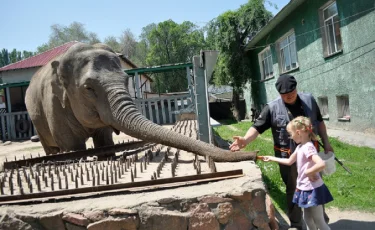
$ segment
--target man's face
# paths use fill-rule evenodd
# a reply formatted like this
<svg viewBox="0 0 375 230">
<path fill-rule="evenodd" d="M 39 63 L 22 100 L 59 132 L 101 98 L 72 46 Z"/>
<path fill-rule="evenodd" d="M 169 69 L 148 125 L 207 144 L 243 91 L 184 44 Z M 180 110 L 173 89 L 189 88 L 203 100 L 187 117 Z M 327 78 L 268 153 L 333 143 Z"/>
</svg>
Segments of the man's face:
<svg viewBox="0 0 375 230">
<path fill-rule="evenodd" d="M 290 104 L 294 104 L 296 102 L 297 96 L 297 91 L 296 89 L 291 92 L 284 94 L 280 94 L 281 97 L 284 102 L 285 103 Z"/>
</svg>

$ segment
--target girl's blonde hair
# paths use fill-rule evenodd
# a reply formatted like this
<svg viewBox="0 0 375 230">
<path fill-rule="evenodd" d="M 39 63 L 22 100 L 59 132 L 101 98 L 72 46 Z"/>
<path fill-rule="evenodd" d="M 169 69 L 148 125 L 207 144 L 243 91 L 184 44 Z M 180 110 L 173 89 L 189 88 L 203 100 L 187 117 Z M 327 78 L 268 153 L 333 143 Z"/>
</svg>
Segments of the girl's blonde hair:
<svg viewBox="0 0 375 230">
<path fill-rule="evenodd" d="M 316 141 L 317 139 L 317 137 L 313 131 L 313 127 L 310 119 L 306 117 L 302 116 L 298 116 L 288 123 L 287 128 L 288 132 L 293 131 L 299 130 L 310 133 L 309 134 L 309 136 L 311 140 Z"/>
</svg>

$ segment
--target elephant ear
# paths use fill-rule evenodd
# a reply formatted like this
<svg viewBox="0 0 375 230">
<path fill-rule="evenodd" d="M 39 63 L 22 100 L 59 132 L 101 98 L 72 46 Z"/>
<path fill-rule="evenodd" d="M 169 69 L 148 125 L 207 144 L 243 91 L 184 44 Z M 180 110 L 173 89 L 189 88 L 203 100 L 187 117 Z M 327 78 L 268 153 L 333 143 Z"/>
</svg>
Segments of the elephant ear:
<svg viewBox="0 0 375 230">
<path fill-rule="evenodd" d="M 65 108 L 67 103 L 67 98 L 66 89 L 65 89 L 60 75 L 58 70 L 60 65 L 59 61 L 53 61 L 51 64 L 52 70 L 52 74 L 56 80 L 54 82 L 52 85 L 52 91 L 58 98 L 63 108 Z"/>
</svg>

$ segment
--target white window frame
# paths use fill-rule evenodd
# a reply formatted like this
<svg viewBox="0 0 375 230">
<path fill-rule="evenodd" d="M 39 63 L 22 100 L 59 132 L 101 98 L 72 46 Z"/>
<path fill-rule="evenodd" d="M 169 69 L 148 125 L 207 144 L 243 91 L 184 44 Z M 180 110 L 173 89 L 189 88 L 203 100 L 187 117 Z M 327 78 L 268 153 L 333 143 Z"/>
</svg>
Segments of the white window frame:
<svg viewBox="0 0 375 230">
<path fill-rule="evenodd" d="M 334 17 L 339 15 L 338 14 L 337 4 L 336 0 L 332 0 L 323 5 L 320 9 L 320 17 L 322 29 L 322 38 L 323 42 L 324 56 L 330 56 L 334 54 L 338 53 L 342 51 L 342 40 L 341 31 L 340 29 L 341 47 L 339 50 L 335 34 L 335 23 L 339 23 L 334 21 Z M 333 15 L 326 19 L 324 15 L 324 11 L 328 9 L 330 7 L 336 3 L 336 9 L 337 13 Z M 331 45 L 329 37 L 329 33 L 330 33 L 328 25 L 329 21 L 331 23 L 333 34 L 330 35 L 333 37 L 334 43 L 334 47 L 331 47 Z"/>
<path fill-rule="evenodd" d="M 336 96 L 337 102 L 337 114 L 338 120 L 343 121 L 350 121 L 350 108 L 349 99 L 349 95 L 345 94 L 346 95 L 338 95 Z"/>
<path fill-rule="evenodd" d="M 328 97 L 326 96 L 322 96 L 318 97 L 318 103 L 321 113 L 323 119 L 329 119 L 329 112 L 328 101 Z"/>
<path fill-rule="evenodd" d="M 281 74 L 289 72 L 299 68 L 298 58 L 298 54 L 297 50 L 295 33 L 294 29 L 292 29 L 281 37 L 281 38 L 277 40 L 277 47 L 279 63 L 279 69 Z M 285 65 L 283 56 L 282 55 L 282 50 L 286 48 L 288 47 L 289 52 L 290 64 L 291 69 L 286 69 L 284 65 Z M 290 50 L 291 45 L 294 45 L 296 62 L 296 66 L 293 68 L 292 69 L 292 64 L 291 55 L 292 57 L 291 48 Z M 287 39 L 294 34 L 294 41 L 290 42 L 289 40 L 286 46 L 281 47 L 281 42 L 282 42 Z"/>
<path fill-rule="evenodd" d="M 258 59 L 261 72 L 261 78 L 262 80 L 266 80 L 274 77 L 273 62 L 272 56 L 272 52 L 270 46 L 269 46 L 264 49 L 258 54 Z M 272 70 L 271 74 L 266 75 L 263 63 L 266 59 L 268 62 L 267 62 L 269 65 L 269 59 L 270 60 L 271 66 L 271 70 Z M 267 53 L 265 52 L 269 52 L 269 55 L 263 59 L 263 54 Z"/>
</svg>

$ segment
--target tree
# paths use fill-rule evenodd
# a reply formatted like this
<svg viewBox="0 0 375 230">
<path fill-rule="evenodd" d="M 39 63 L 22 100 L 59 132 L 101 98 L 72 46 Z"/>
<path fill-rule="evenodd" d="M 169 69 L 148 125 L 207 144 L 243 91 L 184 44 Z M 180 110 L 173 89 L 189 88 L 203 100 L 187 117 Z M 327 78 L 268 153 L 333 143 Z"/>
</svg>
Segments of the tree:
<svg viewBox="0 0 375 230">
<path fill-rule="evenodd" d="M 240 120 L 239 113 L 239 100 L 240 96 L 243 92 L 246 82 L 251 79 L 251 70 L 250 65 L 251 61 L 245 50 L 249 35 L 254 34 L 260 30 L 272 17 L 272 15 L 264 6 L 264 0 L 249 0 L 247 4 L 242 5 L 237 11 L 228 11 L 220 15 L 216 20 L 212 21 L 212 25 L 210 25 L 210 35 L 210 39 L 213 40 L 220 53 L 215 71 L 214 80 L 216 84 L 230 84 L 233 88 L 233 95 L 232 100 L 233 114 L 236 120 Z"/>
<path fill-rule="evenodd" d="M 9 64 L 10 64 L 10 62 L 8 50 L 3 48 L 0 54 L 0 67 L 5 66 Z"/>
<path fill-rule="evenodd" d="M 66 26 L 61 25 L 57 24 L 53 24 L 51 27 L 52 32 L 51 34 L 48 42 L 38 47 L 37 48 L 37 52 L 39 53 L 43 52 L 47 50 L 71 41 L 77 41 L 86 43 L 90 44 L 94 44 L 100 42 L 96 33 L 90 32 L 89 32 L 85 29 L 84 24 L 77 22 L 72 22 L 68 27 Z"/>
<path fill-rule="evenodd" d="M 118 53 L 121 53 L 122 49 L 121 44 L 117 41 L 116 37 L 112 36 L 109 36 L 104 39 L 104 44 L 108 45 L 112 50 Z"/>
<path fill-rule="evenodd" d="M 168 20 L 160 23 L 150 31 L 147 37 L 149 44 L 149 51 L 147 55 L 146 62 L 149 65 L 158 65 L 165 64 L 182 63 L 191 61 L 192 56 L 198 53 L 204 46 L 204 36 L 203 31 L 198 29 L 196 25 L 188 21 L 181 24 L 178 24 L 171 20 Z M 187 88 L 186 70 L 182 71 L 178 71 L 158 74 L 155 80 L 157 87 L 152 87 L 158 92 L 174 92 L 188 89 Z"/>
<path fill-rule="evenodd" d="M 122 35 L 120 38 L 120 44 L 122 48 L 122 52 L 121 53 L 126 57 L 130 59 L 135 55 L 137 44 L 137 42 L 134 35 L 130 30 L 131 29 L 125 29 L 127 30 L 123 31 Z"/>
<path fill-rule="evenodd" d="M 147 66 L 147 62 L 146 61 L 148 52 L 149 52 L 150 47 L 150 43 L 149 39 L 151 31 L 155 29 L 158 26 L 154 23 L 152 23 L 142 28 L 142 31 L 140 37 L 139 35 L 140 41 L 137 42 L 137 43 L 134 56 L 133 55 L 132 60 L 136 65 L 141 66 Z"/>
</svg>

